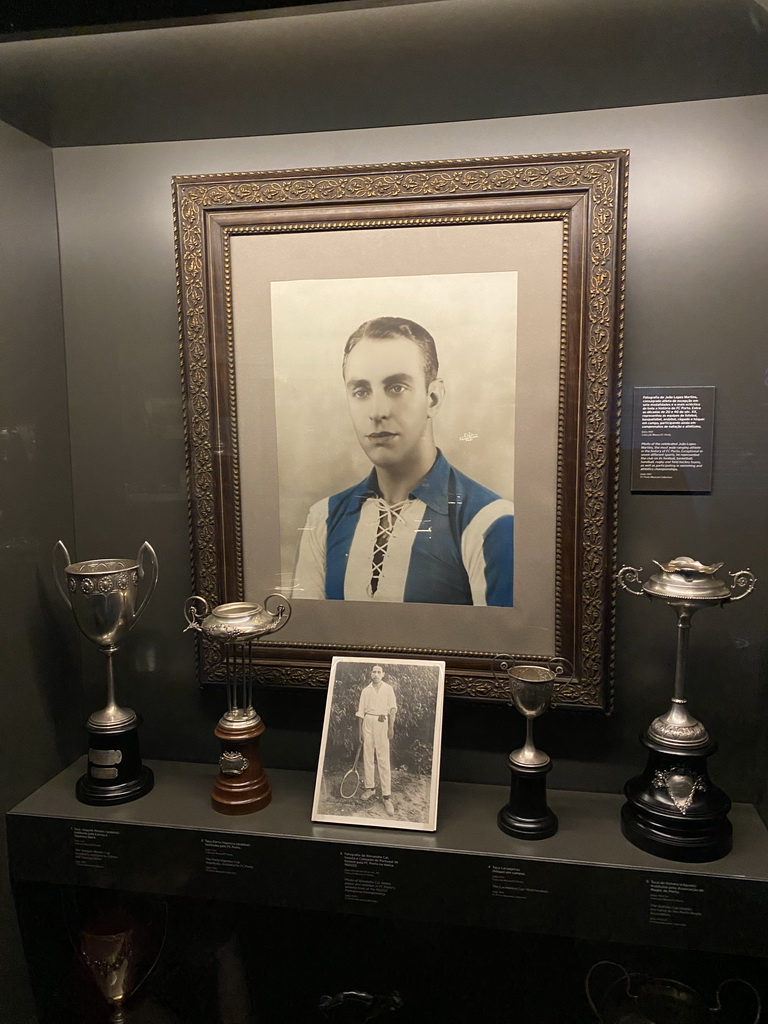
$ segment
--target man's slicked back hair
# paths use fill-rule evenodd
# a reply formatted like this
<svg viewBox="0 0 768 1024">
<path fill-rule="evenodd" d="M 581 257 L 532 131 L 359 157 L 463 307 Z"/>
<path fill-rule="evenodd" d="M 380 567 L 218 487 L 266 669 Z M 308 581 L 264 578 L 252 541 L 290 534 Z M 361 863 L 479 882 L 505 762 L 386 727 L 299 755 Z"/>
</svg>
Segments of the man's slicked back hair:
<svg viewBox="0 0 768 1024">
<path fill-rule="evenodd" d="M 347 357 L 354 347 L 363 339 L 384 340 L 403 336 L 418 346 L 423 355 L 425 374 L 425 382 L 427 386 L 439 376 L 439 366 L 435 343 L 430 333 L 417 323 L 407 318 L 388 316 L 383 316 L 363 322 L 350 336 L 344 348 L 343 369 L 346 364 Z"/>
</svg>

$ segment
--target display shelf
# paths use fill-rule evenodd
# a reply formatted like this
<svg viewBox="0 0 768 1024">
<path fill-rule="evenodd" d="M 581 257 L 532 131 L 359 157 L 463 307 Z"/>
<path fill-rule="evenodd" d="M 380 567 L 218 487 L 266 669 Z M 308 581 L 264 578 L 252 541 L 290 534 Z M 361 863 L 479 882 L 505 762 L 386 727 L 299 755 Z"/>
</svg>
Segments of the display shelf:
<svg viewBox="0 0 768 1024">
<path fill-rule="evenodd" d="M 508 797 L 505 787 L 442 782 L 436 834 L 311 823 L 314 774 L 294 771 L 270 770 L 274 801 L 262 811 L 245 817 L 225 817 L 211 810 L 208 797 L 215 768 L 209 765 L 149 761 L 156 778 L 155 790 L 136 802 L 102 809 L 77 803 L 74 784 L 84 769 L 84 761 L 72 765 L 8 813 L 8 837 L 11 877 L 15 883 L 51 883 L 425 921 L 619 942 L 768 956 L 768 938 L 764 925 L 768 902 L 768 834 L 753 806 L 742 804 L 733 807 L 734 849 L 729 856 L 712 864 L 686 865 L 662 860 L 636 849 L 622 837 L 618 818 L 623 800 L 619 795 L 554 791 L 548 795 L 561 827 L 552 839 L 529 843 L 509 838 L 496 828 L 496 814 Z"/>
</svg>

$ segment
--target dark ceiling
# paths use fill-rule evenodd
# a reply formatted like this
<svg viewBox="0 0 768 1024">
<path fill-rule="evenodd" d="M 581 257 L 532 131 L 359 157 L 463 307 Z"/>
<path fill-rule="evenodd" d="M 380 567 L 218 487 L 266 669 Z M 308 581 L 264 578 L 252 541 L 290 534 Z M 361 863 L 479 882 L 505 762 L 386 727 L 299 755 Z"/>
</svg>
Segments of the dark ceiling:
<svg viewBox="0 0 768 1024">
<path fill-rule="evenodd" d="M 505 117 L 768 93 L 768 13 L 765 0 L 344 0 L 330 4 L 277 5 L 267 0 L 248 12 L 222 13 L 185 21 L 191 7 L 180 2 L 91 5 L 90 14 L 102 21 L 108 7 L 118 18 L 128 8 L 137 13 L 173 8 L 176 21 L 141 25 L 54 31 L 0 42 L 0 119 L 54 147 L 266 135 Z"/>
<path fill-rule="evenodd" d="M 88 27 L 103 27 L 163 21 L 177 21 L 241 12 L 244 6 L 236 0 L 146 0 L 73 0 L 67 3 L 61 3 L 54 0 L 0 0 L 0 34 L 23 34 Z M 290 7 L 308 6 L 318 0 L 256 0 L 247 7 L 250 12 Z M 343 3 L 351 0 L 339 0 Z"/>
</svg>

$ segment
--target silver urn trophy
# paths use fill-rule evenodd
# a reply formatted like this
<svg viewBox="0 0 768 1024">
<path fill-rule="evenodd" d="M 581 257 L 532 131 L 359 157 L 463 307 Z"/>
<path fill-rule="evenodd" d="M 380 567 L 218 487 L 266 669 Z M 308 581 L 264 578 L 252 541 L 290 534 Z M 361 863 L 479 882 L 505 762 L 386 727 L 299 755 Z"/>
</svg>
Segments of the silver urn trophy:
<svg viewBox="0 0 768 1024">
<path fill-rule="evenodd" d="M 224 814 L 238 815 L 256 812 L 271 802 L 271 786 L 262 764 L 259 739 L 265 730 L 264 722 L 253 706 L 253 644 L 261 638 L 282 628 L 290 619 L 291 607 L 286 598 L 273 593 L 265 601 L 265 606 L 273 599 L 277 602 L 274 613 L 256 603 L 242 601 L 222 604 L 211 609 L 208 600 L 199 596 L 192 596 L 185 603 L 184 613 L 188 624 L 185 630 L 193 629 L 207 640 L 221 647 L 224 661 L 228 708 L 217 724 L 215 734 L 222 744 L 218 775 L 214 782 L 211 797 L 212 809 Z"/>
<path fill-rule="evenodd" d="M 154 784 L 153 772 L 141 762 L 138 732 L 139 718 L 133 710 L 119 706 L 116 699 L 112 657 L 145 608 L 157 583 L 158 573 L 157 556 L 149 543 L 144 541 L 135 559 L 110 558 L 73 562 L 63 542 L 59 541 L 54 548 L 54 580 L 64 600 L 70 608 L 83 635 L 98 647 L 107 659 L 107 702 L 103 708 L 91 714 L 87 723 L 89 741 L 87 773 L 78 780 L 75 793 L 81 802 L 94 805 L 123 803 L 133 800 L 150 791 Z M 143 596 L 139 601 L 140 582 L 145 578 L 144 555 L 149 557 L 151 571 Z M 64 557 L 63 581 L 56 564 L 58 555 Z"/>
<path fill-rule="evenodd" d="M 495 658 L 493 666 L 494 676 L 508 687 L 514 705 L 526 720 L 526 736 L 524 746 L 509 753 L 508 764 L 511 774 L 510 800 L 500 811 L 497 818 L 498 827 L 507 834 L 517 838 L 538 840 L 548 838 L 558 831 L 558 819 L 547 803 L 546 788 L 546 776 L 552 768 L 552 761 L 548 754 L 536 748 L 533 741 L 533 721 L 548 709 L 552 701 L 556 680 L 566 681 L 572 677 L 572 668 L 563 658 L 553 658 L 543 664 L 528 663 L 506 655 Z"/>
<path fill-rule="evenodd" d="M 705 565 L 687 556 L 680 556 L 666 563 L 653 562 L 660 571 L 640 584 L 641 569 L 625 566 L 616 575 L 620 586 L 634 595 L 662 601 L 672 607 L 677 616 L 677 643 L 674 692 L 669 710 L 655 719 L 641 737 L 641 743 L 649 750 L 645 773 L 630 780 L 625 787 L 627 801 L 622 810 L 622 832 L 628 840 L 641 849 L 667 859 L 694 863 L 718 860 L 729 853 L 732 846 L 732 828 L 727 816 L 731 806 L 729 797 L 711 782 L 706 761 L 718 749 L 704 725 L 690 713 L 685 694 L 686 674 L 691 618 L 701 608 L 720 606 L 743 598 L 753 590 L 757 579 L 748 569 L 731 574 L 730 585 L 716 575 L 722 564 Z"/>
</svg>

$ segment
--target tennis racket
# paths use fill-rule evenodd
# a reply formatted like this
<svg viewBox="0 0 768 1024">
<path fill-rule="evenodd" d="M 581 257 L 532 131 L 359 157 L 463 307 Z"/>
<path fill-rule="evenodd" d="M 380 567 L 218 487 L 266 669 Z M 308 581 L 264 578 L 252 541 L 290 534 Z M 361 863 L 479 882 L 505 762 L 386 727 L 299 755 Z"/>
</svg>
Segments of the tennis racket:
<svg viewBox="0 0 768 1024">
<path fill-rule="evenodd" d="M 350 799 L 356 795 L 360 785 L 360 777 L 357 768 L 362 750 L 362 740 L 358 746 L 354 762 L 352 768 L 346 772 L 341 781 L 340 786 L 340 795 L 345 799 Z"/>
</svg>

